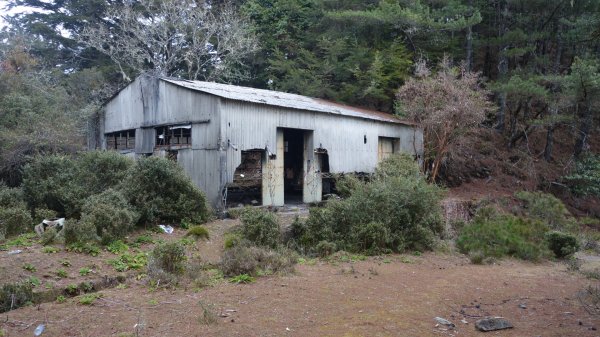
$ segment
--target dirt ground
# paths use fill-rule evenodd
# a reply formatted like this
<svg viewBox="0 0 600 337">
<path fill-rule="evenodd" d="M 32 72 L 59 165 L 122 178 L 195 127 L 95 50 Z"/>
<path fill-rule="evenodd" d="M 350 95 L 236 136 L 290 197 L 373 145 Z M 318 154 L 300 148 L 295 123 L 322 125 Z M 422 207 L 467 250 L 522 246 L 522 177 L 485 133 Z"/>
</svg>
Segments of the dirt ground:
<svg viewBox="0 0 600 337">
<path fill-rule="evenodd" d="M 102 296 L 91 305 L 79 305 L 79 297 L 70 298 L 64 303 L 51 302 L 21 308 L 0 315 L 0 327 L 6 336 L 31 336 L 38 324 L 45 324 L 44 336 L 578 336 L 600 336 L 600 317 L 591 315 L 584 310 L 578 298 L 578 292 L 589 286 L 600 286 L 598 282 L 569 271 L 565 263 L 551 262 L 535 264 L 505 259 L 494 265 L 472 265 L 464 256 L 448 253 L 427 253 L 422 256 L 396 255 L 345 260 L 304 260 L 291 275 L 260 277 L 252 284 L 234 284 L 222 279 L 216 285 L 198 290 L 186 286 L 173 290 L 153 290 L 135 277 L 129 278 L 123 286 L 101 290 Z M 75 268 L 91 263 L 102 265 L 108 251 L 95 258 L 73 253 L 44 254 L 35 250 L 41 247 L 34 246 L 11 271 L 6 252 L 2 252 L 3 280 L 8 278 L 6 273 L 25 273 L 20 264 L 26 259 L 49 258 L 50 271 L 62 259 L 69 258 Z M 199 242 L 195 251 L 208 260 L 217 261 L 222 245 L 222 234 L 236 224 L 238 220 L 219 220 L 208 225 L 211 235 L 211 240 Z M 484 316 L 503 316 L 514 325 L 514 329 L 486 333 L 476 332 L 473 322 Z M 437 315 L 456 323 L 455 329 L 438 326 L 434 319 Z M 175 239 L 184 235 L 182 230 L 172 235 L 156 234 L 160 238 Z M 116 273 L 109 268 L 101 267 L 95 273 Z M 49 272 L 38 263 L 42 273 Z M 74 268 L 70 277 L 77 277 Z"/>
</svg>

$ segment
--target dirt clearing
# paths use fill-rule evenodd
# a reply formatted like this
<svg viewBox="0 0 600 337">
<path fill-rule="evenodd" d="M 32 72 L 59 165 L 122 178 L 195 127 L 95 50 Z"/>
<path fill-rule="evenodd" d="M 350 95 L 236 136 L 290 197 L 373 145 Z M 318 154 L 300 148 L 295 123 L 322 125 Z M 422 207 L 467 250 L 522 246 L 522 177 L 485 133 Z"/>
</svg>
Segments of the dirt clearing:
<svg viewBox="0 0 600 337">
<path fill-rule="evenodd" d="M 49 303 L 21 308 L 4 314 L 0 324 L 6 336 L 31 336 L 37 325 L 46 324 L 45 336 L 365 336 L 599 336 L 600 321 L 586 312 L 577 299 L 578 291 L 595 282 L 567 271 L 565 264 L 551 263 L 535 264 L 506 260 L 494 265 L 472 265 L 465 257 L 433 254 L 418 256 L 400 255 L 370 258 L 365 261 L 331 262 L 309 260 L 297 267 L 294 275 L 264 277 L 251 284 L 232 284 L 222 280 L 217 286 L 201 289 L 153 290 L 132 279 L 126 286 L 101 291 L 102 296 L 91 305 L 81 305 L 77 297 L 68 299 L 66 303 Z M 484 333 L 475 331 L 474 322 L 480 316 L 504 316 L 514 325 L 515 329 Z M 435 324 L 436 315 L 452 321 L 457 327 L 451 331 Z"/>
</svg>

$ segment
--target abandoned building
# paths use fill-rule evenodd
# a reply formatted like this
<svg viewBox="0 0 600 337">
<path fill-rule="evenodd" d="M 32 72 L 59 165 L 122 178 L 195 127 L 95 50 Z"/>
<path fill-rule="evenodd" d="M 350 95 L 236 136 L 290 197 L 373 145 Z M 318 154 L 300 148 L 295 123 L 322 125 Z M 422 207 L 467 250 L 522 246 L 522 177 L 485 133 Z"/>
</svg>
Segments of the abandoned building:
<svg viewBox="0 0 600 337">
<path fill-rule="evenodd" d="M 194 183 L 203 190 L 214 207 L 221 208 L 241 202 L 277 206 L 298 202 L 319 202 L 331 189 L 332 176 L 339 173 L 372 173 L 378 162 L 391 154 L 403 151 L 419 156 L 422 152 L 422 133 L 420 129 L 389 114 L 347 106 L 323 100 L 287 93 L 206 82 L 144 76 L 138 78 L 105 104 L 91 147 L 116 150 L 133 157 L 151 155 L 165 156 L 177 161 L 189 175 Z"/>
</svg>

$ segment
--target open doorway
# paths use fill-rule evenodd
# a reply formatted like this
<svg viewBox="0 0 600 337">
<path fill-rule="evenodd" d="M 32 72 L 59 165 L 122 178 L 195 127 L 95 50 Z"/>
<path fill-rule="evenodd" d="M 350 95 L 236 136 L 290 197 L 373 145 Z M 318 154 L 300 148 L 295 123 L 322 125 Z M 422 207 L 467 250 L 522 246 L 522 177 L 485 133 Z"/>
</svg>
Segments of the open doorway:
<svg viewBox="0 0 600 337">
<path fill-rule="evenodd" d="M 295 204 L 302 203 L 303 199 L 304 169 L 304 139 L 305 131 L 297 129 L 286 129 L 283 129 L 284 171 L 284 200 L 285 204 Z"/>
</svg>

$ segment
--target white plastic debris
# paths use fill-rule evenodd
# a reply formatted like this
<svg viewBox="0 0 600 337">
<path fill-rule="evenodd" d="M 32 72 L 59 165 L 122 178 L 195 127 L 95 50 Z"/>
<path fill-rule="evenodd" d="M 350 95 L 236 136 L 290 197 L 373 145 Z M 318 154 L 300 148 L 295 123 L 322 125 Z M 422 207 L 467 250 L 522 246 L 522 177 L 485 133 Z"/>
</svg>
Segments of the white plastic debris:
<svg viewBox="0 0 600 337">
<path fill-rule="evenodd" d="M 9 255 L 19 254 L 22 253 L 22 250 L 18 249 L 20 250 L 13 250 L 8 252 L 8 256 Z"/>
<path fill-rule="evenodd" d="M 41 325 L 38 325 L 34 331 L 34 336 L 39 336 L 43 333 L 45 329 L 45 325 L 43 324 L 39 324 Z"/>
<path fill-rule="evenodd" d="M 451 322 L 443 318 L 439 317 L 435 317 L 434 320 L 438 323 L 442 325 L 444 325 L 452 328 L 456 326 Z"/>
<path fill-rule="evenodd" d="M 164 232 L 168 234 L 172 234 L 174 230 L 175 229 L 171 226 L 169 225 L 165 225 L 167 226 L 161 224 L 161 225 L 158 226 L 164 231 Z"/>
</svg>

